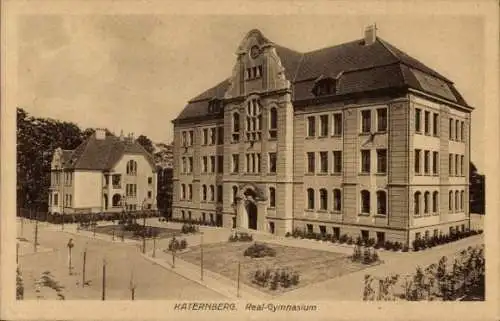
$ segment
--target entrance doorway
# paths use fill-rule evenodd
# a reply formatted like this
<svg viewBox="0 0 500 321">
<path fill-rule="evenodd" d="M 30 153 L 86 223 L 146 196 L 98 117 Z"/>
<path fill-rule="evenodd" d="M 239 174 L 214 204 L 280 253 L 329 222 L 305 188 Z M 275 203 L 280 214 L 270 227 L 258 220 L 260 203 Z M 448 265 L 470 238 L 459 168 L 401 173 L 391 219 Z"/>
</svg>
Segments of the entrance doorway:
<svg viewBox="0 0 500 321">
<path fill-rule="evenodd" d="M 248 202 L 246 206 L 246 209 L 248 217 L 248 228 L 256 230 L 257 228 L 257 209 L 256 205 L 252 202 Z"/>
<path fill-rule="evenodd" d="M 270 222 L 269 225 L 271 235 L 272 234 L 276 233 L 275 232 L 275 226 L 274 222 Z"/>
</svg>

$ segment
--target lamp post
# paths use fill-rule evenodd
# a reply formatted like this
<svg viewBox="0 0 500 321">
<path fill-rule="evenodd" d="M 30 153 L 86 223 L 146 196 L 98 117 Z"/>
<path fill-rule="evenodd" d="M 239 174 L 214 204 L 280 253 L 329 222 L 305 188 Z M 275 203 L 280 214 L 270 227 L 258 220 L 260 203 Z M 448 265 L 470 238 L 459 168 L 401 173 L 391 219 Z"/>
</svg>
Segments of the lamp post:
<svg viewBox="0 0 500 321">
<path fill-rule="evenodd" d="M 145 254 L 146 250 L 146 217 L 144 209 L 144 205 L 147 200 L 147 198 L 145 198 L 142 203 L 141 206 L 141 213 L 143 216 L 143 230 L 142 234 L 143 238 L 142 253 Z"/>
<path fill-rule="evenodd" d="M 200 245 L 201 257 L 201 264 L 200 262 L 201 270 L 201 281 L 203 281 L 204 271 L 204 258 L 203 253 L 204 255 L 203 248 L 203 232 L 201 232 L 201 241 Z"/>
<path fill-rule="evenodd" d="M 74 246 L 73 240 L 70 237 L 68 244 L 67 243 L 68 251 L 68 265 L 69 275 L 72 275 L 72 249 Z"/>
</svg>

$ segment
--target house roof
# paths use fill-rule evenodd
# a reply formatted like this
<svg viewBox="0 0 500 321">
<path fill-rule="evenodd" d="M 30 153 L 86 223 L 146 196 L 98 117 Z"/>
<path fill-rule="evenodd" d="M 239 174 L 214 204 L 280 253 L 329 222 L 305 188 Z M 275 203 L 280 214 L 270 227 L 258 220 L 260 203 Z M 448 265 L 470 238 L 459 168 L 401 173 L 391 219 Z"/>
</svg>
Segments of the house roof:
<svg viewBox="0 0 500 321">
<path fill-rule="evenodd" d="M 364 40 L 357 40 L 305 53 L 301 53 L 279 45 L 273 44 L 285 70 L 286 78 L 291 81 L 293 101 L 310 99 L 315 97 L 312 92 L 316 80 L 320 77 L 328 77 L 337 78 L 338 87 L 336 95 L 341 95 L 382 89 L 397 88 L 413 88 L 458 104 L 471 108 L 460 94 L 451 81 L 436 71 L 382 39 L 378 37 L 372 45 L 365 45 Z M 208 115 L 208 102 L 212 99 L 223 99 L 225 91 L 229 88 L 229 78 L 191 99 L 178 116 L 177 120 Z"/>
<path fill-rule="evenodd" d="M 147 160 L 154 170 L 155 164 L 152 155 L 147 152 L 137 141 L 130 141 L 119 138 L 113 135 L 108 135 L 103 139 L 97 139 L 95 133 L 85 141 L 72 151 L 64 150 L 62 155 L 65 168 L 71 169 L 100 170 L 102 171 L 111 170 L 123 155 L 130 154 L 143 155 Z"/>
</svg>

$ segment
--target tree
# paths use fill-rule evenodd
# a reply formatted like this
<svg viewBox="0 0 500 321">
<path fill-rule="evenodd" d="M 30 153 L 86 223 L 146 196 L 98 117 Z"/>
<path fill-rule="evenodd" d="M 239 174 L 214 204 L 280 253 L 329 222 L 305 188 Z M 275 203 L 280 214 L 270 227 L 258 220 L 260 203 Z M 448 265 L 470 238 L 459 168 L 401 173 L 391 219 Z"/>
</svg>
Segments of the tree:
<svg viewBox="0 0 500 321">
<path fill-rule="evenodd" d="M 148 137 L 144 135 L 140 135 L 137 139 L 137 141 L 148 153 L 153 154 L 155 149 L 152 142 Z"/>
</svg>

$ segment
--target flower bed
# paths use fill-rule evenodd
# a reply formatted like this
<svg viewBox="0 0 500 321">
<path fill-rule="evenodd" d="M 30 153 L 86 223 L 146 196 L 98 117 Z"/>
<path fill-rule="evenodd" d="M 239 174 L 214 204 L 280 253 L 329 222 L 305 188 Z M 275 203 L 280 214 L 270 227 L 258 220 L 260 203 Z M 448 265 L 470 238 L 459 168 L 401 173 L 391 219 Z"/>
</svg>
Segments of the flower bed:
<svg viewBox="0 0 500 321">
<path fill-rule="evenodd" d="M 371 238 L 367 240 L 363 240 L 359 237 L 355 240 L 350 236 L 344 234 L 337 238 L 335 235 L 310 232 L 305 232 L 302 230 L 297 228 L 292 233 L 288 232 L 286 233 L 285 237 L 290 237 L 302 239 L 308 239 L 322 241 L 328 241 L 334 243 L 351 245 L 353 244 L 371 247 L 378 249 L 383 249 L 394 252 L 399 251 L 408 252 L 410 248 L 405 243 L 388 241 L 376 243 L 375 239 Z M 441 235 L 436 237 L 432 237 L 427 239 L 415 240 L 412 245 L 412 250 L 417 251 L 458 240 L 467 237 L 483 233 L 483 230 L 468 230 L 470 231 L 456 232 L 451 235 Z"/>
<path fill-rule="evenodd" d="M 266 268 L 264 269 L 259 269 L 252 273 L 252 283 L 264 288 L 268 288 L 273 291 L 275 291 L 279 288 L 287 289 L 298 285 L 300 278 L 299 273 L 295 271 L 291 271 L 287 269 L 274 269 Z"/>
<path fill-rule="evenodd" d="M 377 252 L 374 248 L 366 247 L 363 248 L 360 244 L 354 246 L 353 253 L 352 257 L 351 255 L 351 260 L 355 262 L 359 262 L 366 265 L 374 264 L 380 262 L 380 260 Z"/>
<path fill-rule="evenodd" d="M 253 237 L 252 235 L 248 233 L 242 232 L 241 233 L 235 232 L 235 233 L 229 236 L 228 241 L 231 242 L 249 242 L 253 241 Z"/>
</svg>

